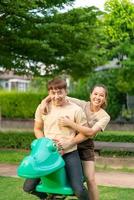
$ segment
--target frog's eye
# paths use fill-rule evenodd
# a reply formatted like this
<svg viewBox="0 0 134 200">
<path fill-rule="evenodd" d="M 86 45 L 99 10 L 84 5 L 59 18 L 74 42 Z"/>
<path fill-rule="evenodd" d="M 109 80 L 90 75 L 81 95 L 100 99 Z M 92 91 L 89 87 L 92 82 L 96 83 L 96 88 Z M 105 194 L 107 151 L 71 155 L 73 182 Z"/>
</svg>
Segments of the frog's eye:
<svg viewBox="0 0 134 200">
<path fill-rule="evenodd" d="M 57 149 L 57 147 L 55 143 L 48 143 L 47 146 L 50 151 L 55 152 Z"/>
</svg>

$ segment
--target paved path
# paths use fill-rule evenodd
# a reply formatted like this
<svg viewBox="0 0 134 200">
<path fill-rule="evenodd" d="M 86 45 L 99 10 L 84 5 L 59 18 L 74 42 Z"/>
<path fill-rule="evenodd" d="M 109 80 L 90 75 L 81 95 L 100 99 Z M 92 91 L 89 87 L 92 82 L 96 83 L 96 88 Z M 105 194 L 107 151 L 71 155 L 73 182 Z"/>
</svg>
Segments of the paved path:
<svg viewBox="0 0 134 200">
<path fill-rule="evenodd" d="M 129 173 L 113 172 L 96 172 L 96 177 L 97 183 L 98 185 L 109 186 L 121 187 L 128 188 L 134 188 L 134 173 Z M 17 177 L 16 168 L 17 170 L 17 165 L 10 165 L 4 164 L 0 164 L 0 176 L 6 176 Z"/>
</svg>

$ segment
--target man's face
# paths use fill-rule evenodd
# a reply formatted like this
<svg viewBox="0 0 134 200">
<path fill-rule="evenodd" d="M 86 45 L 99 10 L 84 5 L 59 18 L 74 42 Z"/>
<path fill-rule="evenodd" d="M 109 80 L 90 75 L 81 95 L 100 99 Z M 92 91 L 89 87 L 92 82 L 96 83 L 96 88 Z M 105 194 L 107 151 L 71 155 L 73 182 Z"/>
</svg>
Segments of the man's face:
<svg viewBox="0 0 134 200">
<path fill-rule="evenodd" d="M 51 99 L 53 105 L 57 106 L 61 106 L 64 105 L 65 101 L 65 96 L 66 98 L 67 93 L 65 89 L 52 89 L 50 90 L 49 91 L 49 95 Z"/>
</svg>

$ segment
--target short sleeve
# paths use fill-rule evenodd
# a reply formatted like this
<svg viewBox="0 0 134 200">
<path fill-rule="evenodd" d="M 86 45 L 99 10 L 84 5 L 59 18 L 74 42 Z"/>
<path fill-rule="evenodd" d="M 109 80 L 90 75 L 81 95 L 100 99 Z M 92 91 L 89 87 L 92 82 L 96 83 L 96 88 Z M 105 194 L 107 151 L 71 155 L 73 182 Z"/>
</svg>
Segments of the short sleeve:
<svg viewBox="0 0 134 200">
<path fill-rule="evenodd" d="M 87 103 L 86 101 L 77 99 L 78 98 L 68 97 L 67 97 L 70 102 L 74 103 L 79 106 L 83 109 L 85 109 L 85 107 Z"/>
<path fill-rule="evenodd" d="M 40 105 L 39 105 L 36 110 L 35 115 L 35 121 L 42 122 L 43 121 L 42 118 L 42 114 L 40 109 Z"/>
<path fill-rule="evenodd" d="M 85 114 L 81 108 L 79 107 L 75 114 L 75 122 L 78 124 L 83 125 L 87 124 L 87 119 Z"/>
<path fill-rule="evenodd" d="M 102 131 L 104 131 L 106 127 L 110 120 L 110 116 L 108 115 L 104 117 L 103 117 L 97 122 L 96 122 L 92 128 L 100 127 Z"/>
</svg>

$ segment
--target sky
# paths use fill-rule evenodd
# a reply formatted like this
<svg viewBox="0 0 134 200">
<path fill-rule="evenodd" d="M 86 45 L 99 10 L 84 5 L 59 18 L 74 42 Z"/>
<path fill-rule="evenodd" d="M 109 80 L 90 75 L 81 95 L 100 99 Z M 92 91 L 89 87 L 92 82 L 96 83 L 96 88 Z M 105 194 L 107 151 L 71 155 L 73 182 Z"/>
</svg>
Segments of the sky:
<svg viewBox="0 0 134 200">
<path fill-rule="evenodd" d="M 74 7 L 78 8 L 77 7 L 94 6 L 97 7 L 101 10 L 104 10 L 104 5 L 106 0 L 75 0 L 73 8 Z M 130 0 L 133 2 L 134 4 L 134 0 Z"/>
<path fill-rule="evenodd" d="M 104 6 L 105 0 L 75 0 L 74 7 L 78 7 L 91 6 L 95 6 L 102 10 L 104 9 Z"/>
</svg>

